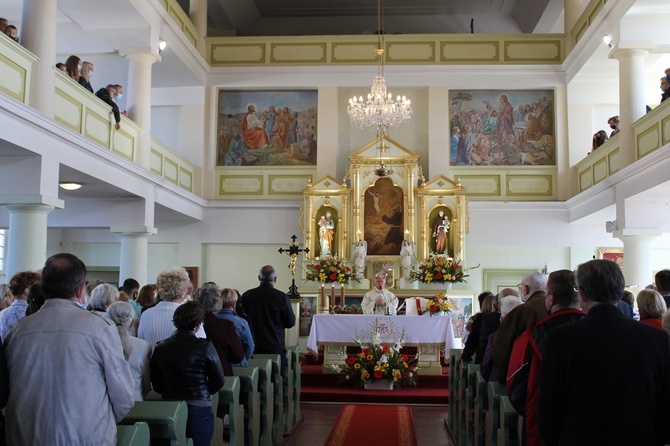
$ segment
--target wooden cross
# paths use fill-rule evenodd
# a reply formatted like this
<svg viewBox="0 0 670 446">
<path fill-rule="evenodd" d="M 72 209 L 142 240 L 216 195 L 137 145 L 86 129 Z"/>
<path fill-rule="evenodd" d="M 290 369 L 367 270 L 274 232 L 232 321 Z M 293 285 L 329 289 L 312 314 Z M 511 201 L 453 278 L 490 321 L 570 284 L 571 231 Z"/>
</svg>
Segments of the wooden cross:
<svg viewBox="0 0 670 446">
<path fill-rule="evenodd" d="M 295 271 L 296 261 L 298 256 L 301 252 L 308 253 L 310 252 L 309 247 L 301 248 L 300 249 L 296 234 L 291 236 L 292 242 L 290 242 L 287 250 L 282 247 L 277 251 L 281 254 L 286 253 L 290 256 L 291 259 L 289 265 L 288 265 L 292 275 L 292 284 L 289 290 L 288 297 L 292 299 L 297 299 L 301 297 L 298 292 L 298 288 L 295 283 Z"/>
</svg>

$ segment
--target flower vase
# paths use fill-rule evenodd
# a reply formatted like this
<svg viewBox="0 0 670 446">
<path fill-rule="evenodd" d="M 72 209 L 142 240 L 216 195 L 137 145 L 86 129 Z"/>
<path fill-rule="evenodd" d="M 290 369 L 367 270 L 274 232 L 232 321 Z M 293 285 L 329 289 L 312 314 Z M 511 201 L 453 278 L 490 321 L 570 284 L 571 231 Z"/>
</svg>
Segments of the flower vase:
<svg viewBox="0 0 670 446">
<path fill-rule="evenodd" d="M 422 283 L 422 284 L 421 288 L 433 290 L 446 290 L 451 289 L 452 283 L 452 282 L 441 283 L 437 282 L 432 282 L 430 283 Z"/>
<path fill-rule="evenodd" d="M 390 380 L 380 380 L 376 381 L 366 381 L 364 384 L 364 389 L 369 390 L 393 390 L 394 381 Z"/>
</svg>

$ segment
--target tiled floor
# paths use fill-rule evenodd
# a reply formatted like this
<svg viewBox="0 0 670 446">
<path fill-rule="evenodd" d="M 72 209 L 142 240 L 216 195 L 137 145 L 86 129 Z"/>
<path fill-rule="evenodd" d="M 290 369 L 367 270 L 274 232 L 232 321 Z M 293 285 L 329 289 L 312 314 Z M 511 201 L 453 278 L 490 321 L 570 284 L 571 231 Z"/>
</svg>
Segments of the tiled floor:
<svg viewBox="0 0 670 446">
<path fill-rule="evenodd" d="M 288 442 L 286 446 L 319 446 L 324 444 L 332 427 L 337 419 L 341 406 L 337 404 L 302 404 L 301 411 L 303 422 L 296 430 Z M 448 434 L 444 427 L 444 420 L 448 415 L 448 406 L 412 406 L 412 411 L 418 446 L 444 446 L 451 445 Z"/>
</svg>

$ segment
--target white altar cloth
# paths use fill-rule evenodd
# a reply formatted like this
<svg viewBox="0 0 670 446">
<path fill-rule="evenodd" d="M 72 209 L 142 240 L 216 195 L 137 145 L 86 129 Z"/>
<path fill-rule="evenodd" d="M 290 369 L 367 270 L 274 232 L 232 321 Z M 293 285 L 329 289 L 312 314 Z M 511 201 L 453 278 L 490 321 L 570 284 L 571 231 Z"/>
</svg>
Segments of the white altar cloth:
<svg viewBox="0 0 670 446">
<path fill-rule="evenodd" d="M 444 346 L 446 354 L 453 348 L 457 348 L 453 332 L 451 318 L 447 316 L 436 316 L 432 317 L 416 316 L 340 315 L 314 314 L 307 348 L 314 354 L 318 354 L 318 343 L 337 343 L 351 345 L 355 345 L 356 331 L 364 343 L 370 342 L 371 338 L 362 336 L 369 332 L 376 318 L 381 329 L 386 330 L 390 333 L 405 330 L 403 345 L 410 346 L 426 345 L 430 344 Z M 382 336 L 382 343 L 391 343 L 398 342 L 398 338 L 384 339 Z"/>
</svg>

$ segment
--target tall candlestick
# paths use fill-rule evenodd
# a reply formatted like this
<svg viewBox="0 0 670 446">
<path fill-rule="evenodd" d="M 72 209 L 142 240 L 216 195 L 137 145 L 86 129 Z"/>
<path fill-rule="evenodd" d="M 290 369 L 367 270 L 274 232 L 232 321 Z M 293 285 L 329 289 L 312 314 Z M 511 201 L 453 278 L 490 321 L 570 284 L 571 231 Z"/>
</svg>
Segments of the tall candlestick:
<svg viewBox="0 0 670 446">
<path fill-rule="evenodd" d="M 344 284 L 341 284 L 340 292 L 341 304 L 342 307 L 345 307 L 345 293 Z"/>
<path fill-rule="evenodd" d="M 404 240 L 409 240 L 409 230 L 407 229 L 405 229 L 404 234 Z"/>
<path fill-rule="evenodd" d="M 357 232 L 358 240 L 361 241 L 362 239 L 362 232 L 359 230 L 357 230 Z"/>
<path fill-rule="evenodd" d="M 332 283 L 331 290 L 331 294 L 330 301 L 332 304 L 336 304 L 335 287 L 334 283 L 333 285 Z"/>
<path fill-rule="evenodd" d="M 325 305 L 326 305 L 325 300 L 325 285 L 323 284 L 321 284 L 320 295 L 320 303 L 322 310 Z"/>
</svg>

